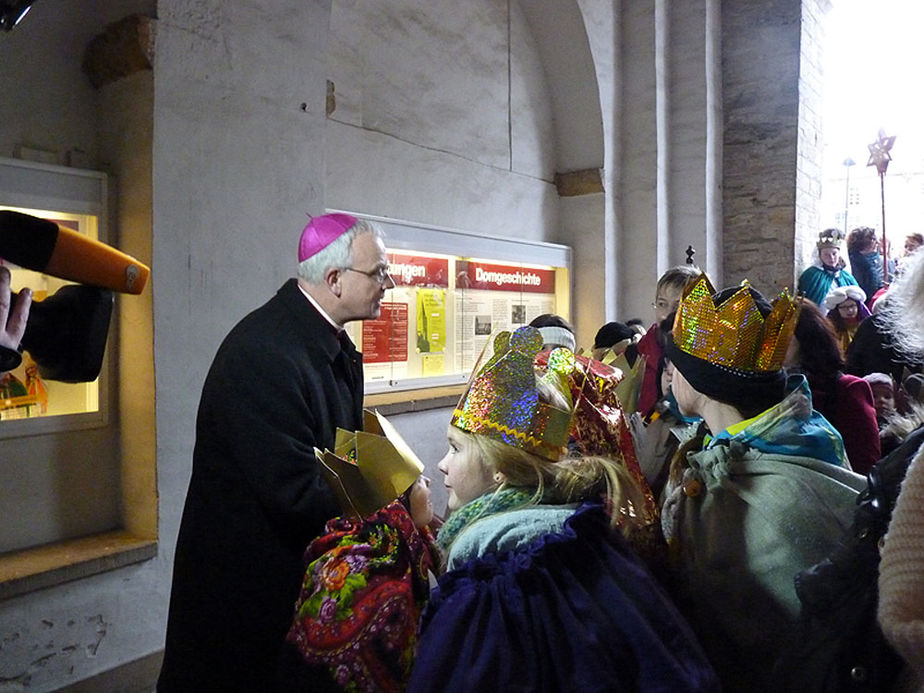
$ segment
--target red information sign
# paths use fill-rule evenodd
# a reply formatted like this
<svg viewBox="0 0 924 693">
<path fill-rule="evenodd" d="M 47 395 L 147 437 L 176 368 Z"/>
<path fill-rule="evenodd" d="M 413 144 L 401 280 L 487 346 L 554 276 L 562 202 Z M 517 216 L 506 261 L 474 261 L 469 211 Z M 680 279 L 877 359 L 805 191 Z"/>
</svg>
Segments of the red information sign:
<svg viewBox="0 0 924 693">
<path fill-rule="evenodd" d="M 362 351 L 364 363 L 406 362 L 408 358 L 408 304 L 402 303 L 382 302 L 381 307 L 381 314 L 379 318 L 374 320 L 363 320 L 362 325 Z"/>
<path fill-rule="evenodd" d="M 456 289 L 472 289 L 514 292 L 544 293 L 551 294 L 555 292 L 555 271 L 551 269 L 538 269 L 501 265 L 472 261 L 458 261 L 456 265 Z"/>
<path fill-rule="evenodd" d="M 448 259 L 406 255 L 391 253 L 389 257 L 389 272 L 396 285 L 411 286 L 426 286 L 436 288 L 448 288 Z"/>
</svg>

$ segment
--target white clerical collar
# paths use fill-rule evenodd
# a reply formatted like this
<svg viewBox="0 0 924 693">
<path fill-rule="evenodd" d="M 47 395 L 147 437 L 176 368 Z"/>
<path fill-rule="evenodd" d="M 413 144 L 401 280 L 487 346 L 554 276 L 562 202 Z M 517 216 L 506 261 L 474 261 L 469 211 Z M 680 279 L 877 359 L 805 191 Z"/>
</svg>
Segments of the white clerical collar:
<svg viewBox="0 0 924 693">
<path fill-rule="evenodd" d="M 309 293 L 304 289 L 300 283 L 297 283 L 298 288 L 314 307 L 336 330 L 338 334 L 344 330 L 344 327 L 335 322 L 331 317 Z"/>
</svg>

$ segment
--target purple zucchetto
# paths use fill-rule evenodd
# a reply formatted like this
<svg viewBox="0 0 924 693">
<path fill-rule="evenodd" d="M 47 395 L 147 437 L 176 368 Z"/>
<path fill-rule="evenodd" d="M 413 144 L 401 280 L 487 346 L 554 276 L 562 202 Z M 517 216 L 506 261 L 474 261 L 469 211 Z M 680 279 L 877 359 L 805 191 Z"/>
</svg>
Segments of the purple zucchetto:
<svg viewBox="0 0 924 693">
<path fill-rule="evenodd" d="M 355 225 L 358 219 L 350 215 L 339 213 L 332 213 L 311 218 L 301 235 L 298 248 L 298 259 L 300 263 L 316 254 L 342 235 Z"/>
</svg>

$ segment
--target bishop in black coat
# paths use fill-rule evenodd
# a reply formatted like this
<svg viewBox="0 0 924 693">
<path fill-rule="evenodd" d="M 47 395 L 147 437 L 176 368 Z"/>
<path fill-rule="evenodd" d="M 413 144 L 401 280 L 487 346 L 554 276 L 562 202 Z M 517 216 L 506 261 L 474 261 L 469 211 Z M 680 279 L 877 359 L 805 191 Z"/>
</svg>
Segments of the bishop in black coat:
<svg viewBox="0 0 924 693">
<path fill-rule="evenodd" d="M 333 448 L 336 427 L 353 431 L 362 427 L 362 358 L 346 335 L 323 317 L 291 279 L 264 305 L 242 319 L 221 344 L 204 385 L 198 413 L 193 469 L 177 543 L 164 662 L 157 690 L 163 693 L 178 690 L 272 690 L 277 652 L 288 629 L 304 571 L 303 552 L 328 519 L 339 514 L 337 503 L 319 472 L 312 448 Z"/>
</svg>

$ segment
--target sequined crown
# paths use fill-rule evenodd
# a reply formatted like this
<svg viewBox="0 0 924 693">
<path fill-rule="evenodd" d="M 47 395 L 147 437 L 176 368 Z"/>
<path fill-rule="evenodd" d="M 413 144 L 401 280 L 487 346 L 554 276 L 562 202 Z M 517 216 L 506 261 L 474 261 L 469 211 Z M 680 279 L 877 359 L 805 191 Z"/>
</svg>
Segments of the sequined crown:
<svg viewBox="0 0 924 693">
<path fill-rule="evenodd" d="M 675 345 L 682 351 L 717 366 L 744 373 L 766 373 L 779 371 L 783 365 L 788 344 L 793 334 L 801 305 L 801 299 L 793 299 L 786 289 L 772 302 L 772 310 L 764 319 L 746 282 L 718 307 L 713 300 L 714 289 L 704 274 L 697 279 L 686 287 L 677 312 L 672 333 Z"/>
<path fill-rule="evenodd" d="M 464 393 L 452 415 L 450 424 L 469 433 L 482 435 L 552 460 L 558 459 L 568 441 L 572 412 L 568 375 L 574 368 L 574 353 L 567 349 L 559 348 L 550 353 L 547 367 L 539 369 L 540 378 L 562 395 L 569 407 L 563 409 L 542 401 L 537 386 L 534 359 L 543 347 L 543 339 L 536 327 L 524 326 L 513 332 L 500 332 L 482 354 Z"/>
<path fill-rule="evenodd" d="M 364 410 L 364 430 L 354 432 L 343 429 L 336 429 L 335 451 L 315 449 L 315 454 L 320 464 L 322 474 L 334 492 L 345 514 L 364 519 L 401 496 L 417 479 L 424 469 L 423 465 L 390 422 L 377 412 Z"/>
</svg>

